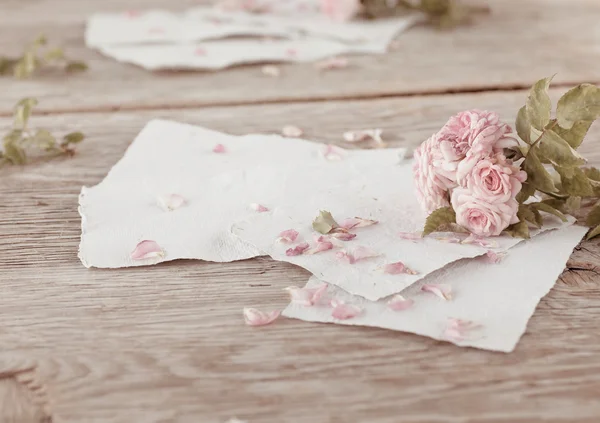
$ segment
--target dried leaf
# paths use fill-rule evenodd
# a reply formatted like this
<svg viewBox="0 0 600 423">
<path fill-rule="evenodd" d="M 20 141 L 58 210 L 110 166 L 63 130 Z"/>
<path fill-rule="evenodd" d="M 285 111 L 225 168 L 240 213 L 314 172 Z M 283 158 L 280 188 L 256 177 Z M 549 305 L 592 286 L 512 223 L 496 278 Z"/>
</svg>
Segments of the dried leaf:
<svg viewBox="0 0 600 423">
<path fill-rule="evenodd" d="M 423 237 L 437 231 L 444 226 L 452 223 L 456 223 L 456 216 L 454 210 L 450 207 L 444 207 L 433 211 L 427 218 L 423 232 Z"/>
<path fill-rule="evenodd" d="M 576 121 L 570 129 L 565 129 L 559 126 L 554 127 L 553 130 L 557 134 L 569 144 L 573 149 L 577 149 L 583 141 L 593 121 Z"/>
<path fill-rule="evenodd" d="M 598 225 L 587 234 L 586 239 L 588 240 L 600 235 L 600 225 Z"/>
<path fill-rule="evenodd" d="M 56 148 L 56 139 L 48 130 L 44 129 L 38 129 L 32 139 L 39 147 L 47 151 L 50 151 Z"/>
<path fill-rule="evenodd" d="M 582 169 L 585 175 L 590 179 L 594 181 L 600 182 L 600 170 L 594 167 L 590 167 L 588 168 L 584 168 Z"/>
<path fill-rule="evenodd" d="M 519 238 L 528 239 L 530 238 L 530 234 L 528 226 L 525 221 L 521 221 L 517 223 L 509 226 L 504 231 L 514 238 Z"/>
<path fill-rule="evenodd" d="M 553 76 L 539 80 L 535 83 L 531 89 L 526 104 L 526 115 L 530 125 L 539 130 L 543 130 L 550 120 L 551 114 L 551 101 L 548 93 L 548 89 Z"/>
<path fill-rule="evenodd" d="M 594 85 L 588 84 L 582 84 L 566 92 L 558 101 L 556 113 L 558 123 L 562 129 L 571 129 L 577 121 L 592 121 L 596 119 L 600 116 L 600 89 Z"/>
<path fill-rule="evenodd" d="M 314 220 L 312 224 L 313 229 L 318 232 L 322 234 L 328 234 L 334 229 L 338 228 L 339 224 L 335 221 L 333 217 L 329 211 L 325 211 L 321 210 L 319 214 Z"/>
<path fill-rule="evenodd" d="M 530 205 L 520 204 L 518 210 L 517 215 L 522 222 L 524 220 L 539 228 L 541 226 L 538 222 L 538 219 L 535 213 Z"/>
<path fill-rule="evenodd" d="M 560 167 L 554 167 L 561 177 L 561 186 L 562 190 L 565 194 L 585 197 L 594 195 L 594 191 L 589 179 L 581 168 L 575 168 L 567 169 Z"/>
<path fill-rule="evenodd" d="M 61 145 L 66 146 L 70 145 L 71 144 L 76 144 L 82 142 L 85 138 L 84 134 L 80 132 L 73 132 L 64 136 Z"/>
<path fill-rule="evenodd" d="M 516 126 L 517 133 L 522 140 L 528 144 L 532 143 L 531 142 L 531 138 L 530 133 L 531 124 L 528 118 L 526 110 L 526 106 L 523 106 L 519 111 L 517 117 L 515 126 Z"/>
<path fill-rule="evenodd" d="M 594 227 L 598 225 L 600 225 L 600 203 L 597 203 L 594 207 L 588 214 L 586 220 L 586 225 L 590 227 Z"/>
<path fill-rule="evenodd" d="M 30 117 L 33 109 L 38 103 L 37 99 L 28 97 L 23 99 L 18 102 L 15 108 L 14 115 L 14 126 L 20 128 L 24 128 L 26 127 Z"/>
<path fill-rule="evenodd" d="M 538 190 L 549 192 L 556 192 L 557 189 L 553 181 L 552 177 L 545 168 L 537 156 L 535 149 L 532 149 L 528 152 L 527 156 L 522 165 L 527 174 L 528 185 Z"/>
<path fill-rule="evenodd" d="M 569 213 L 573 213 L 577 211 L 581 208 L 581 197 L 577 196 L 570 196 L 566 201 L 565 206 Z"/>
<path fill-rule="evenodd" d="M 81 61 L 71 61 L 66 64 L 65 69 L 66 73 L 71 73 L 82 72 L 88 70 L 88 65 L 85 63 Z"/>
<path fill-rule="evenodd" d="M 546 130 L 542 135 L 538 145 L 537 156 L 544 161 L 546 160 L 555 165 L 568 168 L 580 166 L 586 163 L 585 159 L 564 140 L 552 130 Z"/>
<path fill-rule="evenodd" d="M 4 145 L 4 158 L 11 162 L 12 164 L 21 165 L 25 164 L 27 160 L 26 154 L 23 148 L 14 143 L 8 143 Z"/>
<path fill-rule="evenodd" d="M 519 203 L 523 203 L 535 193 L 536 189 L 534 186 L 526 182 L 522 184 L 522 188 L 520 192 L 517 194 L 516 199 Z"/>
<path fill-rule="evenodd" d="M 62 48 L 53 48 L 49 50 L 44 54 L 44 58 L 48 61 L 52 61 L 61 60 L 65 58 L 64 52 Z"/>
</svg>

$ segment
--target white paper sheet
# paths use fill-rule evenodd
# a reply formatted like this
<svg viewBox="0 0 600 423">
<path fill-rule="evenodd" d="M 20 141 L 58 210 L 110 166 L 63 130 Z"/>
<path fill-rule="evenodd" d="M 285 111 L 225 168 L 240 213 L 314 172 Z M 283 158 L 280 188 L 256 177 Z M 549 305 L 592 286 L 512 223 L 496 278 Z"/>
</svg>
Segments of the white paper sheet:
<svg viewBox="0 0 600 423">
<path fill-rule="evenodd" d="M 230 229 L 233 223 L 258 214 L 250 207 L 254 202 L 273 209 L 284 196 L 288 178 L 311 167 L 322 168 L 335 180 L 337 175 L 359 175 L 366 169 L 399 162 L 403 149 L 344 151 L 344 161 L 329 162 L 320 154 L 325 145 L 276 135 L 249 135 L 238 137 L 194 126 L 155 119 L 147 125 L 132 144 L 121 161 L 114 166 L 104 180 L 95 187 L 82 189 L 79 210 L 82 217 L 82 234 L 79 256 L 86 267 L 121 267 L 152 264 L 162 261 L 186 258 L 225 262 L 253 257 L 261 254 L 260 250 L 231 234 Z M 135 261 L 129 257 L 137 243 L 144 240 L 155 240 L 165 252 L 165 256 L 159 259 Z M 181 195 L 188 201 L 184 206 L 174 211 L 166 211 L 158 205 L 158 197 L 169 194 Z M 217 144 L 222 144 L 226 151 L 218 154 L 212 151 Z"/>
<path fill-rule="evenodd" d="M 433 235 L 417 241 L 402 239 L 398 234 L 402 232 L 420 232 L 424 226 L 426 216 L 420 208 L 414 193 L 411 163 L 405 162 L 399 165 L 392 163 L 375 168 L 371 166 L 364 169 L 359 176 L 344 172 L 344 168 L 340 167 L 335 176 L 330 176 L 321 170 L 312 170 L 287 176 L 284 193 L 271 213 L 252 216 L 246 221 L 236 223 L 231 230 L 242 239 L 277 260 L 293 263 L 306 269 L 324 281 L 334 284 L 351 293 L 375 300 L 397 293 L 428 274 L 456 260 L 483 255 L 489 249 L 505 251 L 517 244 L 521 240 L 506 236 L 490 238 L 496 245 L 492 248 L 443 242 L 436 239 L 439 235 Z M 355 217 L 377 220 L 379 224 L 355 230 L 357 237 L 353 240 L 343 243 L 342 247 L 312 255 L 286 256 L 286 250 L 291 246 L 276 241 L 279 233 L 288 229 L 295 229 L 301 234 L 301 239 L 313 244 L 316 233 L 312 228 L 312 222 L 322 209 L 331 212 L 336 220 Z M 351 264 L 335 256 L 342 248 L 351 251 L 362 245 L 381 255 Z M 420 273 L 416 275 L 405 274 L 393 275 L 386 274 L 381 270 L 385 264 L 399 262 Z M 552 216 L 547 215 L 544 230 L 562 227 L 562 222 Z M 532 237 L 539 232 L 533 230 Z"/>
<path fill-rule="evenodd" d="M 514 247 L 499 264 L 491 264 L 483 257 L 458 261 L 434 273 L 403 291 L 403 296 L 414 300 L 414 305 L 407 310 L 395 311 L 388 308 L 386 299 L 374 302 L 352 295 L 331 284 L 328 289 L 328 297 L 341 299 L 364 308 L 362 315 L 346 320 L 337 320 L 331 317 L 331 308 L 326 305 L 307 307 L 291 303 L 283 312 L 283 316 L 314 322 L 377 327 L 413 333 L 454 343 L 458 345 L 505 352 L 511 352 L 525 331 L 527 323 L 541 298 L 547 294 L 563 270 L 572 251 L 586 232 L 587 228 L 572 226 L 558 230 L 547 232 Z M 467 332 L 462 340 L 448 337 L 445 332 L 451 317 L 470 321 L 482 327 Z M 454 298 L 450 301 L 446 301 L 420 290 L 424 283 L 450 284 Z M 313 276 L 308 283 L 308 288 L 323 283 Z"/>
</svg>

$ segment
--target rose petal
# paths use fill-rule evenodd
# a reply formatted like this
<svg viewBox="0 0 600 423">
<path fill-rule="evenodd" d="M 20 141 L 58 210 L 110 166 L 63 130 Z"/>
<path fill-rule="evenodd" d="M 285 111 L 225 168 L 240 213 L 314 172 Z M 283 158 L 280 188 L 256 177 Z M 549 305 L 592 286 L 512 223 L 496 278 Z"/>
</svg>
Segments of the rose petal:
<svg viewBox="0 0 600 423">
<path fill-rule="evenodd" d="M 194 50 L 194 55 L 199 56 L 206 56 L 207 53 L 205 49 L 201 47 L 199 47 Z"/>
<path fill-rule="evenodd" d="M 337 303 L 334 307 L 331 314 L 332 317 L 339 320 L 345 320 L 353 318 L 361 314 L 363 310 L 359 307 L 355 305 L 342 303 Z"/>
<path fill-rule="evenodd" d="M 402 274 L 416 275 L 419 273 L 409 268 L 403 263 L 399 261 L 400 262 L 390 263 L 385 265 L 384 268 L 384 273 L 393 275 Z"/>
<path fill-rule="evenodd" d="M 375 220 L 365 219 L 358 217 L 353 218 L 349 218 L 344 220 L 340 223 L 340 227 L 348 230 L 358 228 L 369 226 L 379 223 Z"/>
<path fill-rule="evenodd" d="M 281 71 L 279 67 L 271 65 L 266 65 L 261 68 L 261 72 L 265 75 L 273 77 L 278 77 L 281 75 Z"/>
<path fill-rule="evenodd" d="M 225 153 L 226 151 L 226 149 L 224 145 L 222 144 L 216 144 L 212 151 L 215 153 Z"/>
<path fill-rule="evenodd" d="M 157 200 L 159 205 L 164 209 L 168 211 L 172 211 L 177 209 L 184 205 L 186 201 L 185 198 L 177 194 L 167 194 L 169 195 L 159 196 Z"/>
<path fill-rule="evenodd" d="M 301 288 L 294 286 L 289 287 L 284 289 L 290 294 L 291 302 L 305 306 L 313 306 L 318 303 L 324 294 L 327 290 L 327 284 L 323 284 L 316 288 Z"/>
<path fill-rule="evenodd" d="M 358 246 L 354 251 L 350 252 L 346 250 L 339 251 L 336 255 L 339 259 L 346 260 L 349 264 L 353 264 L 361 260 L 379 256 L 381 254 L 375 252 L 369 248 L 362 246 Z"/>
<path fill-rule="evenodd" d="M 482 326 L 472 321 L 454 318 L 448 318 L 448 322 L 443 334 L 446 339 L 455 341 L 459 341 L 464 340 L 469 333 L 474 330 L 481 328 Z"/>
<path fill-rule="evenodd" d="M 397 294 L 390 299 L 387 304 L 389 308 L 395 311 L 402 311 L 408 309 L 414 305 L 414 300 L 410 299 L 407 299 L 401 295 Z"/>
<path fill-rule="evenodd" d="M 382 133 L 382 129 L 366 129 L 364 130 L 347 131 L 343 135 L 343 137 L 346 142 L 352 143 L 365 141 L 372 140 L 380 144 L 384 144 L 381 137 Z"/>
<path fill-rule="evenodd" d="M 250 326 L 262 326 L 270 324 L 280 316 L 281 311 L 277 310 L 270 312 L 264 312 L 254 308 L 244 308 L 243 312 L 245 323 Z"/>
<path fill-rule="evenodd" d="M 355 238 L 357 235 L 352 233 L 346 232 L 334 232 L 329 235 L 329 236 L 336 239 L 343 241 L 349 241 Z"/>
<path fill-rule="evenodd" d="M 300 128 L 296 126 L 291 125 L 287 125 L 282 128 L 282 134 L 287 137 L 295 137 L 293 138 L 299 137 L 303 135 L 303 130 Z"/>
<path fill-rule="evenodd" d="M 333 243 L 329 241 L 325 241 L 321 242 L 318 242 L 316 246 L 313 248 L 304 252 L 305 255 L 311 255 L 319 253 L 325 251 L 333 249 Z"/>
<path fill-rule="evenodd" d="M 155 241 L 149 240 L 144 240 L 139 243 L 131 253 L 130 257 L 134 260 L 143 260 L 151 258 L 164 257 L 164 252 L 161 248 Z"/>
<path fill-rule="evenodd" d="M 326 160 L 331 161 L 339 161 L 343 159 L 344 150 L 341 149 L 333 145 L 328 144 L 322 148 L 321 153 Z"/>
<path fill-rule="evenodd" d="M 473 234 L 471 234 L 461 242 L 463 243 L 461 244 L 471 244 L 480 246 L 486 248 L 496 248 L 498 244 L 494 241 L 490 241 L 485 238 L 479 237 Z"/>
<path fill-rule="evenodd" d="M 436 237 L 435 239 L 442 242 L 451 243 L 458 243 L 458 244 L 462 243 L 462 240 L 460 238 L 456 237 Z"/>
<path fill-rule="evenodd" d="M 445 300 L 452 300 L 452 290 L 450 285 L 444 284 L 424 284 L 421 288 L 422 291 L 428 292 L 433 294 Z"/>
<path fill-rule="evenodd" d="M 251 203 L 250 206 L 251 209 L 255 211 L 260 213 L 269 211 L 270 210 L 266 207 L 260 204 L 256 203 Z"/>
<path fill-rule="evenodd" d="M 282 243 L 290 243 L 295 242 L 299 234 L 297 230 L 291 229 L 287 229 L 289 230 L 282 231 L 277 239 L 277 241 L 281 242 Z"/>
<path fill-rule="evenodd" d="M 420 232 L 401 232 L 398 234 L 401 239 L 410 240 L 418 240 L 422 239 L 422 233 Z"/>
<path fill-rule="evenodd" d="M 322 71 L 329 70 L 345 68 L 348 66 L 348 59 L 340 57 L 332 57 L 315 63 L 315 68 Z"/>
<path fill-rule="evenodd" d="M 298 245 L 292 248 L 287 249 L 286 252 L 286 256 L 297 256 L 302 254 L 309 248 L 309 244 L 305 242 Z"/>
<path fill-rule="evenodd" d="M 500 262 L 504 256 L 506 254 L 501 254 L 497 253 L 492 250 L 488 250 L 486 253 L 487 259 L 488 257 L 489 262 L 496 264 Z"/>
</svg>

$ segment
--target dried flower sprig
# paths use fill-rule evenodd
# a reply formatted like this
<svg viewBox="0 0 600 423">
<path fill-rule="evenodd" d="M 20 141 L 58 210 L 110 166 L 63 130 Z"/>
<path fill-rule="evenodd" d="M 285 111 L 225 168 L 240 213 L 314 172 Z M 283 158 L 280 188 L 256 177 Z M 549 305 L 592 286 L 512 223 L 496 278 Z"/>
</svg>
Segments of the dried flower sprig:
<svg viewBox="0 0 600 423">
<path fill-rule="evenodd" d="M 70 60 L 66 57 L 62 48 L 56 47 L 48 47 L 46 37 L 41 35 L 28 45 L 21 57 L 14 58 L 6 57 L 0 57 L 0 75 L 7 75 L 11 74 L 20 79 L 25 79 L 30 77 L 37 71 L 42 68 L 51 67 L 62 67 L 65 72 L 69 73 L 85 71 L 89 68 L 84 62 Z"/>
<path fill-rule="evenodd" d="M 31 147 L 35 147 L 52 157 L 59 155 L 65 155 L 72 156 L 75 152 L 74 146 L 84 140 L 84 135 L 80 132 L 74 132 L 64 135 L 60 141 L 49 131 L 45 129 L 33 129 L 29 127 L 29 120 L 33 109 L 38 103 L 37 99 L 33 98 L 24 98 L 17 103 L 14 110 L 14 121 L 12 129 L 3 137 L 2 150 L 0 150 L 0 166 L 7 164 L 24 165 L 27 161 L 27 155 L 26 150 Z"/>
</svg>

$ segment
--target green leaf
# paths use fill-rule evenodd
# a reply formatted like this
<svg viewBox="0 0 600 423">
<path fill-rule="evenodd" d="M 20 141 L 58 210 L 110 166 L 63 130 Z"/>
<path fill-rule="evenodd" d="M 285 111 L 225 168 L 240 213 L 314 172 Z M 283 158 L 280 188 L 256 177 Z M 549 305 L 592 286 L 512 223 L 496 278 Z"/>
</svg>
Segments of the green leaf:
<svg viewBox="0 0 600 423">
<path fill-rule="evenodd" d="M 21 147 L 14 143 L 4 144 L 4 157 L 8 160 L 13 164 L 21 165 L 26 163 L 26 156 L 25 151 Z"/>
<path fill-rule="evenodd" d="M 539 203 L 533 203 L 532 202 L 531 207 L 536 209 L 536 210 L 545 212 L 551 214 L 559 218 L 564 222 L 568 221 L 564 214 L 560 212 L 560 211 L 546 203 L 542 202 L 537 202 Z"/>
<path fill-rule="evenodd" d="M 520 192 L 517 194 L 516 199 L 519 203 L 522 203 L 526 201 L 529 197 L 535 193 L 536 189 L 530 184 L 526 182 L 522 184 L 522 188 Z"/>
<path fill-rule="evenodd" d="M 21 128 L 25 128 L 31 115 L 32 110 L 38 103 L 37 99 L 33 98 L 24 98 L 18 102 L 15 108 L 14 117 L 14 126 Z"/>
<path fill-rule="evenodd" d="M 556 111 L 558 123 L 562 128 L 571 129 L 577 121 L 592 121 L 596 119 L 600 116 L 600 89 L 592 84 L 582 84 L 566 92 L 558 102 Z"/>
<path fill-rule="evenodd" d="M 568 143 L 573 149 L 577 149 L 583 141 L 593 121 L 585 121 L 583 120 L 575 122 L 573 126 L 569 129 L 565 129 L 559 126 L 554 127 L 553 131 Z"/>
<path fill-rule="evenodd" d="M 591 239 L 599 235 L 600 233 L 600 225 L 597 226 L 591 230 L 586 237 L 587 240 Z"/>
<path fill-rule="evenodd" d="M 516 120 L 515 124 L 517 132 L 519 136 L 525 143 L 530 144 L 531 140 L 530 133 L 531 123 L 528 118 L 526 108 L 524 105 L 519 111 Z"/>
<path fill-rule="evenodd" d="M 82 72 L 87 70 L 89 66 L 85 63 L 81 61 L 70 61 L 65 67 L 65 71 L 69 73 Z"/>
<path fill-rule="evenodd" d="M 529 239 L 530 237 L 529 229 L 527 224 L 524 220 L 517 223 L 509 226 L 505 230 L 506 233 L 515 238 Z"/>
<path fill-rule="evenodd" d="M 40 129 L 36 131 L 33 140 L 39 147 L 48 151 L 56 148 L 56 139 L 48 130 L 44 129 Z"/>
<path fill-rule="evenodd" d="M 588 214 L 586 218 L 586 225 L 592 227 L 599 225 L 600 225 L 600 203 L 597 203 L 594 207 Z"/>
<path fill-rule="evenodd" d="M 439 229 L 454 223 L 456 223 L 456 216 L 454 210 L 450 207 L 443 207 L 435 210 L 427 217 L 423 232 L 423 236 L 430 234 L 439 230 Z"/>
<path fill-rule="evenodd" d="M 563 167 L 574 167 L 583 165 L 587 161 L 563 139 L 557 134 L 551 130 L 546 130 L 542 135 L 540 142 L 539 141 L 537 155 L 542 161 L 547 160 L 551 163 Z"/>
<path fill-rule="evenodd" d="M 63 137 L 63 141 L 60 145 L 66 145 L 79 143 L 84 140 L 85 137 L 83 133 L 79 132 L 75 132 L 67 134 Z"/>
<path fill-rule="evenodd" d="M 50 62 L 53 61 L 63 60 L 65 57 L 63 49 L 56 47 L 58 48 L 53 48 L 47 51 L 44 55 L 45 59 Z"/>
<path fill-rule="evenodd" d="M 517 215 L 521 221 L 525 221 L 529 222 L 535 226 L 539 228 L 542 224 L 537 222 L 541 219 L 541 215 L 538 219 L 535 212 L 537 210 L 533 208 L 528 205 L 520 204 L 518 210 Z"/>
<path fill-rule="evenodd" d="M 528 120 L 533 127 L 539 130 L 543 130 L 550 120 L 552 103 L 548 94 L 548 89 L 553 76 L 539 80 L 535 83 L 531 89 L 526 104 L 526 115 Z"/>
<path fill-rule="evenodd" d="M 339 224 L 335 220 L 329 211 L 325 211 L 321 210 L 318 216 L 314 220 L 312 224 L 313 229 L 318 232 L 322 234 L 328 234 L 334 229 L 339 227 Z"/>
<path fill-rule="evenodd" d="M 589 180 L 582 169 L 580 168 L 565 169 L 560 167 L 554 167 L 561 176 L 561 191 L 569 195 L 580 196 L 585 197 L 594 195 L 594 190 Z"/>
<path fill-rule="evenodd" d="M 548 172 L 542 164 L 537 156 L 535 149 L 531 149 L 523 163 L 523 168 L 526 172 L 528 176 L 528 183 L 533 188 L 548 192 L 553 192 L 557 191 L 551 175 Z"/>
<path fill-rule="evenodd" d="M 572 213 L 578 211 L 581 207 L 581 197 L 579 196 L 570 196 L 566 201 L 565 206 L 569 213 Z"/>
</svg>

